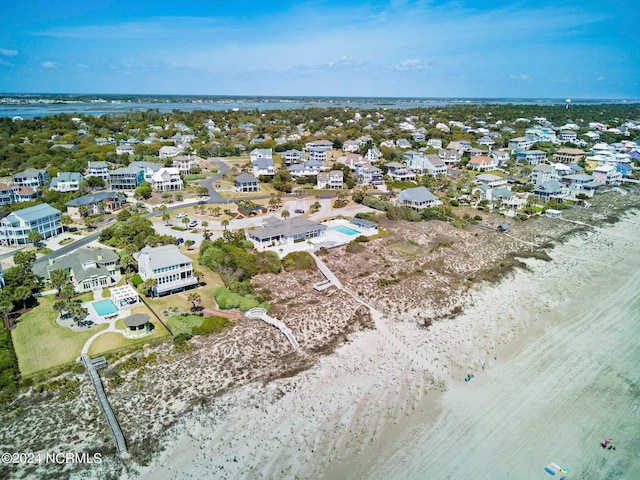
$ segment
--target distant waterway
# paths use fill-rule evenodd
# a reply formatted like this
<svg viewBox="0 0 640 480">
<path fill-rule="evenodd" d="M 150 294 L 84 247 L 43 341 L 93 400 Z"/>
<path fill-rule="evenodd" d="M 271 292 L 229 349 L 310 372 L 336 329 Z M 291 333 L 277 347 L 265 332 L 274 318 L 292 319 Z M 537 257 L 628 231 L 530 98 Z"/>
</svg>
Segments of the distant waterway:
<svg viewBox="0 0 640 480">
<path fill-rule="evenodd" d="M 205 110 L 216 111 L 244 110 L 248 111 L 287 110 L 296 109 L 337 107 L 367 109 L 406 109 L 470 104 L 505 104 L 550 106 L 565 104 L 566 99 L 475 98 L 464 99 L 448 98 L 357 98 L 338 97 L 332 98 L 310 97 L 216 97 L 209 98 L 189 97 L 145 97 L 127 96 L 125 101 L 113 96 L 35 95 L 0 94 L 0 117 L 10 117 L 33 118 L 63 113 L 68 114 L 101 116 L 107 114 L 125 114 L 142 111 L 155 110 L 161 112 Z M 572 104 L 600 104 L 637 103 L 639 100 L 582 100 L 572 100 Z"/>
</svg>

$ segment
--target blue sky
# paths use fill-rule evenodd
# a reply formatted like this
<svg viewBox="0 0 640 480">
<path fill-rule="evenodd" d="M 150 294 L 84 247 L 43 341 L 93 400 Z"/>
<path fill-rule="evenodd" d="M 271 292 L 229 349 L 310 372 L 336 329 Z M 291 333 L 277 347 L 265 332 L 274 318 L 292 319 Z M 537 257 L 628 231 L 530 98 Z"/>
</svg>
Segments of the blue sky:
<svg viewBox="0 0 640 480">
<path fill-rule="evenodd" d="M 554 2 L 405 0 L 228 1 L 102 0 L 0 0 L 3 19 L 0 35 L 0 93 L 101 93 L 227 95 L 455 97 L 580 98 L 640 98 L 640 10 L 630 1 L 559 0 Z"/>
</svg>

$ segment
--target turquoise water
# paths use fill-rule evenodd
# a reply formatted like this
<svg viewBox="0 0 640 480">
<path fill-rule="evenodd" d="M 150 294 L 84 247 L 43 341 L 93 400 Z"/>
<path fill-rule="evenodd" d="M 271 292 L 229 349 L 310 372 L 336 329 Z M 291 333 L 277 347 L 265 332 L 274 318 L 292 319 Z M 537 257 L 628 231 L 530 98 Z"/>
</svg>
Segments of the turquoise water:
<svg viewBox="0 0 640 480">
<path fill-rule="evenodd" d="M 93 306 L 97 312 L 100 316 L 105 316 L 113 314 L 118 312 L 118 308 L 113 302 L 112 300 L 109 299 L 100 301 L 93 303 Z"/>
<path fill-rule="evenodd" d="M 327 231 L 336 231 L 349 236 L 359 235 L 361 232 L 358 231 L 348 227 L 340 225 L 336 226 L 334 226 L 327 229 Z"/>
</svg>

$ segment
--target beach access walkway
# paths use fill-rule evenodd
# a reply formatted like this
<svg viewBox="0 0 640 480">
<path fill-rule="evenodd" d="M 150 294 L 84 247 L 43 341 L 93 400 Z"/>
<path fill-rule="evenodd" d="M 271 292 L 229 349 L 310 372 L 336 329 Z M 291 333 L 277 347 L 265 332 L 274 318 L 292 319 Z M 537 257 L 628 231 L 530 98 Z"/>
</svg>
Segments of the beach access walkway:
<svg viewBox="0 0 640 480">
<path fill-rule="evenodd" d="M 99 375 L 96 369 L 106 366 L 106 361 L 104 357 L 100 357 L 93 359 L 87 354 L 84 354 L 79 358 L 84 365 L 96 391 L 99 403 L 108 423 L 110 429 L 113 435 L 117 451 L 120 456 L 124 458 L 128 457 L 127 447 L 124 436 L 109 403 Z"/>
<path fill-rule="evenodd" d="M 335 275 L 317 255 L 310 253 L 314 259 L 318 268 L 328 281 L 351 296 L 359 303 L 365 306 L 370 310 L 376 329 L 386 342 L 394 347 L 408 358 L 412 360 L 426 370 L 433 371 L 433 367 L 426 358 L 408 346 L 390 330 L 384 319 L 384 315 L 371 304 L 367 301 L 359 296 L 356 292 L 343 285 Z"/>
<path fill-rule="evenodd" d="M 245 315 L 249 318 L 254 319 L 258 319 L 262 320 L 271 325 L 277 328 L 285 335 L 287 339 L 295 350 L 299 349 L 299 345 L 293 334 L 289 328 L 281 321 L 269 316 L 264 308 L 260 308 L 256 307 L 251 309 L 247 311 Z"/>
</svg>

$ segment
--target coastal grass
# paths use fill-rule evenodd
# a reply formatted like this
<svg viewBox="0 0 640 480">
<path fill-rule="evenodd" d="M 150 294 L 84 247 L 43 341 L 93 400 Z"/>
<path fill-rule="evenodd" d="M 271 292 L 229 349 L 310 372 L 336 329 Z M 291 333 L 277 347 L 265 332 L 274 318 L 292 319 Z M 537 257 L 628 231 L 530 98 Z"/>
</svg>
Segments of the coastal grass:
<svg viewBox="0 0 640 480">
<path fill-rule="evenodd" d="M 39 304 L 34 309 L 20 317 L 15 328 L 12 332 L 12 336 L 21 374 L 25 378 L 31 377 L 38 372 L 74 362 L 79 356 L 83 345 L 90 337 L 99 331 L 106 329 L 108 325 L 100 325 L 85 331 L 76 332 L 56 324 L 57 312 L 52 308 L 55 301 L 54 296 L 46 296 L 38 299 Z"/>
</svg>

